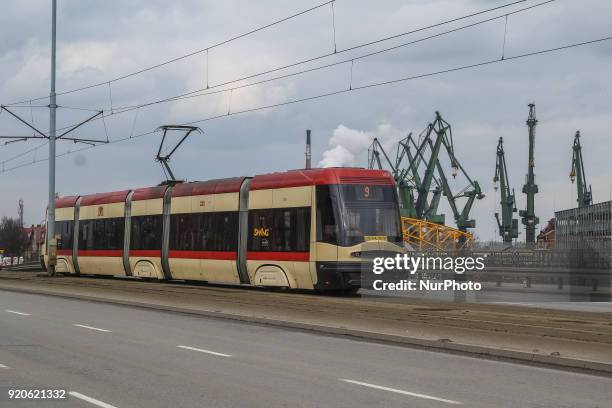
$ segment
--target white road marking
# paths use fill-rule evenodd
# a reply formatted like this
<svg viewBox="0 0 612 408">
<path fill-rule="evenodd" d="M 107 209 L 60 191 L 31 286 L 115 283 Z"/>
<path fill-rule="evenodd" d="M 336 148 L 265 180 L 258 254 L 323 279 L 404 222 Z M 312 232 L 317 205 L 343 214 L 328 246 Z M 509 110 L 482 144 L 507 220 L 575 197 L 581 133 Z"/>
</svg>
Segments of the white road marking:
<svg viewBox="0 0 612 408">
<path fill-rule="evenodd" d="M 492 304 L 510 305 L 525 306 L 534 306 L 536 305 L 532 303 L 516 302 L 510 302 L 501 301 L 497 302 L 492 302 Z"/>
<path fill-rule="evenodd" d="M 11 368 L 3 364 L 0 364 L 0 368 L 3 369 L 9 369 Z"/>
<path fill-rule="evenodd" d="M 220 353 L 208 350 L 181 345 L 178 345 L 177 348 L 179 348 L 194 351 L 205 353 L 217 356 L 226 357 L 232 357 L 232 356 L 228 354 Z"/>
<path fill-rule="evenodd" d="M 82 400 L 90 403 L 97 406 L 105 408 L 118 408 L 114 406 L 104 402 L 97 400 L 93 398 L 77 392 L 72 391 L 68 393 L 69 395 Z"/>
<path fill-rule="evenodd" d="M 392 392 L 405 395 L 426 399 L 433 400 L 450 404 L 461 405 L 463 404 L 458 401 L 451 400 L 437 397 L 423 394 L 415 393 L 398 389 L 386 387 L 378 385 L 363 382 L 347 379 L 339 379 L 342 381 L 363 386 L 381 390 Z"/>
<path fill-rule="evenodd" d="M 32 314 L 21 312 L 20 312 L 12 310 L 4 310 L 8 313 L 14 314 L 22 316 L 29 316 Z"/>
<path fill-rule="evenodd" d="M 113 332 L 110 330 L 98 328 L 91 326 L 84 325 L 78 324 L 73 324 L 73 326 L 78 327 L 79 327 L 91 330 L 103 332 Z"/>
</svg>

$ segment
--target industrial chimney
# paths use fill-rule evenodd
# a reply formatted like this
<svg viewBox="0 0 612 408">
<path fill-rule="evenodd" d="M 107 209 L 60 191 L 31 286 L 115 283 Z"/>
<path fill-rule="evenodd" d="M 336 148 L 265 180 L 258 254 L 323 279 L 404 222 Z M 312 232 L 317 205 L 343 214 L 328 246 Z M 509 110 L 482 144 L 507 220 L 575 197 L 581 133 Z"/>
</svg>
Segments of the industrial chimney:
<svg viewBox="0 0 612 408">
<path fill-rule="evenodd" d="M 306 163 L 305 168 L 307 169 L 311 169 L 311 130 L 307 128 L 306 133 L 306 152 L 305 150 Z"/>
</svg>

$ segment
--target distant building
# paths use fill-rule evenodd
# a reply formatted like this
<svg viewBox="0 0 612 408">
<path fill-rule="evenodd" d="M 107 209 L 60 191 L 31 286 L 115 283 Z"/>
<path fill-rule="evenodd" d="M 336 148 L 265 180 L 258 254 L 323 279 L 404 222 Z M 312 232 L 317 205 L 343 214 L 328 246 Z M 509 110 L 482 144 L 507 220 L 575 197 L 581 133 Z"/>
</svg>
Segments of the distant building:
<svg viewBox="0 0 612 408">
<path fill-rule="evenodd" d="M 582 207 L 564 210 L 555 212 L 556 225 L 555 232 L 556 248 L 576 254 L 577 263 L 599 263 L 603 265 L 612 263 L 612 201 L 605 202 Z"/>
<path fill-rule="evenodd" d="M 537 237 L 538 248 L 542 248 L 551 249 L 555 247 L 556 234 L 555 223 L 555 218 L 551 218 L 548 222 L 546 226 L 541 230 Z"/>
<path fill-rule="evenodd" d="M 41 252 L 42 245 L 44 245 L 45 231 L 45 226 L 40 224 L 38 225 L 33 225 L 30 227 L 24 227 L 24 231 L 25 231 L 28 237 L 28 243 L 24 253 L 24 260 L 38 260 L 39 256 Z"/>
</svg>

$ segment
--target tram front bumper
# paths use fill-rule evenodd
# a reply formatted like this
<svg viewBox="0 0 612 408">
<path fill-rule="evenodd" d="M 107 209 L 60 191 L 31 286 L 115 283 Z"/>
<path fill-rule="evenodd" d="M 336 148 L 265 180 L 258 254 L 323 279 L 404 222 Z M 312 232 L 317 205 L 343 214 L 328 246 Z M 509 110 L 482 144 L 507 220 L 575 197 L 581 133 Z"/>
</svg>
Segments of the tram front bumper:
<svg viewBox="0 0 612 408">
<path fill-rule="evenodd" d="M 327 261 L 325 262 L 316 262 L 317 274 L 317 283 L 313 286 L 318 290 L 341 290 L 361 287 L 361 282 L 362 262 Z"/>
</svg>

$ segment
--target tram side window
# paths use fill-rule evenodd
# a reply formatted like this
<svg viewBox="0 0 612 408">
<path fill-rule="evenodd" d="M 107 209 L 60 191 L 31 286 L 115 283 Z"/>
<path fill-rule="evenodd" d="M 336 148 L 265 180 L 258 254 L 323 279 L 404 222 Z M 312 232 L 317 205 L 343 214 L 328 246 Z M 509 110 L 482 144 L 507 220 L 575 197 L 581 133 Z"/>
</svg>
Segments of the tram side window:
<svg viewBox="0 0 612 408">
<path fill-rule="evenodd" d="M 146 250 L 161 249 L 162 233 L 162 215 L 149 215 L 147 216 L 135 216 L 131 218 L 130 248 L 137 250 Z"/>
<path fill-rule="evenodd" d="M 293 252 L 305 252 L 309 251 L 310 236 L 310 207 L 288 208 L 257 210 L 251 210 L 249 218 L 249 231 L 250 235 L 248 251 Z"/>
<path fill-rule="evenodd" d="M 208 221 L 202 223 L 209 228 L 207 234 L 205 235 L 206 239 L 203 243 L 203 249 L 213 251 L 237 251 L 238 233 L 238 212 L 220 212 L 218 213 L 203 214 L 203 216 L 208 215 Z"/>
<path fill-rule="evenodd" d="M 60 238 L 57 242 L 57 249 L 73 249 L 73 233 L 74 221 L 69 220 L 67 221 L 57 221 L 55 224 L 55 231 L 56 235 L 60 235 Z"/>
<path fill-rule="evenodd" d="M 237 212 L 218 212 L 211 213 L 175 214 L 171 216 L 170 237 L 170 250 L 198 251 L 236 251 L 238 238 L 238 216 Z"/>
<path fill-rule="evenodd" d="M 92 229 L 90 225 L 90 220 L 79 220 L 78 243 L 78 249 L 82 250 L 89 249 L 93 246 L 93 238 Z"/>
<path fill-rule="evenodd" d="M 107 218 L 109 219 L 87 220 L 81 220 L 79 223 L 79 249 L 88 250 L 102 249 L 103 250 L 114 250 L 123 249 L 124 229 L 124 218 Z"/>
<path fill-rule="evenodd" d="M 194 213 L 192 214 L 175 214 L 171 216 L 170 237 L 169 248 L 173 250 L 195 251 L 201 246 L 201 235 L 199 234 L 200 226 L 199 224 L 200 220 L 199 214 Z"/>
<path fill-rule="evenodd" d="M 98 220 L 101 233 L 100 245 L 106 249 L 122 249 L 124 245 L 124 218 L 108 218 L 110 219 Z"/>
</svg>

